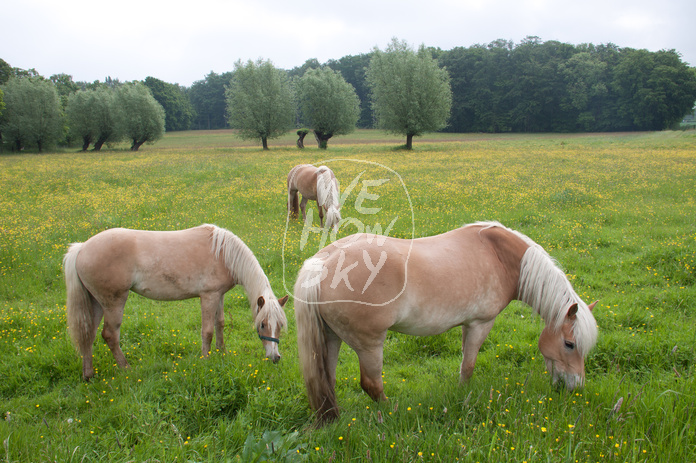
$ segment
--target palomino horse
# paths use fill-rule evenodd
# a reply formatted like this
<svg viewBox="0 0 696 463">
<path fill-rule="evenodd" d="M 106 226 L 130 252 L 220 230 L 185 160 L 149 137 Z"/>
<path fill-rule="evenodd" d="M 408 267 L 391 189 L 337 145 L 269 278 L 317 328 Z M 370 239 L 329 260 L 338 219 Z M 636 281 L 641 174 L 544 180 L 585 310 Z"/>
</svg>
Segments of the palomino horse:
<svg viewBox="0 0 696 463">
<path fill-rule="evenodd" d="M 324 226 L 324 214 L 326 214 L 326 229 L 336 228 L 341 219 L 340 210 L 340 190 L 338 181 L 332 171 L 326 166 L 317 167 L 307 164 L 301 164 L 292 168 L 288 175 L 287 181 L 288 193 L 288 212 L 294 217 L 298 217 L 298 203 L 302 213 L 302 218 L 306 221 L 306 205 L 309 200 L 316 200 L 320 219 L 320 226 Z M 298 194 L 303 195 L 300 203 Z"/>
<path fill-rule="evenodd" d="M 127 367 L 128 363 L 120 347 L 120 329 L 129 290 L 154 300 L 180 300 L 197 297 L 201 300 L 202 324 L 202 355 L 207 357 L 215 330 L 217 348 L 224 349 L 223 331 L 224 325 L 223 301 L 225 293 L 238 283 L 244 287 L 255 319 L 256 329 L 265 349 L 266 356 L 274 362 L 279 361 L 278 338 L 281 330 L 287 323 L 283 308 L 288 296 L 278 300 L 274 295 L 267 277 L 250 249 L 233 232 L 208 224 L 177 231 L 144 231 L 119 228 L 106 230 L 81 243 L 73 243 L 64 257 L 64 268 L 67 292 L 67 318 L 70 334 L 83 359 L 83 379 L 94 377 L 92 361 L 92 348 L 101 319 L 105 318 L 102 335 L 120 367 Z"/>
<path fill-rule="evenodd" d="M 561 378 L 570 390 L 584 383 L 584 358 L 596 342 L 597 328 L 591 309 L 576 294 L 563 272 L 540 246 L 524 235 L 495 223 L 475 223 L 440 235 L 410 240 L 366 234 L 348 236 L 327 246 L 305 262 L 298 276 L 294 291 L 299 355 L 310 404 L 321 423 L 334 419 L 339 415 L 335 392 L 336 368 L 340 346 L 344 340 L 358 355 L 362 389 L 376 401 L 386 399 L 382 382 L 383 344 L 388 330 L 419 336 L 436 335 L 456 326 L 462 326 L 463 339 L 460 381 L 465 382 L 471 378 L 479 349 L 492 328 L 496 316 L 514 299 L 523 301 L 539 313 L 546 325 L 539 339 L 539 347 L 555 382 Z"/>
</svg>

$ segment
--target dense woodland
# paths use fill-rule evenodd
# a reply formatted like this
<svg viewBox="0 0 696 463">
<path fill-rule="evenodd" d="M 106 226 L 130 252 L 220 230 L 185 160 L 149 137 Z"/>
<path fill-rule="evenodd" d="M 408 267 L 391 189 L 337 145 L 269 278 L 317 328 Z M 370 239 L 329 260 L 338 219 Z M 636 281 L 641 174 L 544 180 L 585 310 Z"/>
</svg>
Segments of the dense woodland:
<svg viewBox="0 0 696 463">
<path fill-rule="evenodd" d="M 692 114 L 696 97 L 696 68 L 689 67 L 675 50 L 650 51 L 619 47 L 615 45 L 570 44 L 528 37 L 518 44 L 506 40 L 448 50 L 428 48 L 429 52 L 448 73 L 452 92 L 451 114 L 445 132 L 584 132 L 659 130 L 675 127 L 685 116 Z M 147 77 L 143 82 L 154 98 L 164 109 L 166 115 L 165 130 L 170 131 L 194 129 L 216 129 L 228 127 L 226 92 L 234 71 L 219 73 L 212 72 L 189 87 L 168 83 L 154 77 Z M 369 128 L 376 126 L 366 72 L 375 50 L 369 53 L 344 57 L 324 63 L 309 58 L 302 66 L 285 71 L 291 81 L 301 78 L 308 69 L 329 68 L 340 73 L 354 89 L 360 101 L 360 111 L 356 127 Z M 13 76 L 37 77 L 53 83 L 64 110 L 71 94 L 81 90 L 122 86 L 119 80 L 108 77 L 102 82 L 75 82 L 69 74 L 58 74 L 45 79 L 34 70 L 19 69 L 0 59 L 0 87 Z"/>
</svg>

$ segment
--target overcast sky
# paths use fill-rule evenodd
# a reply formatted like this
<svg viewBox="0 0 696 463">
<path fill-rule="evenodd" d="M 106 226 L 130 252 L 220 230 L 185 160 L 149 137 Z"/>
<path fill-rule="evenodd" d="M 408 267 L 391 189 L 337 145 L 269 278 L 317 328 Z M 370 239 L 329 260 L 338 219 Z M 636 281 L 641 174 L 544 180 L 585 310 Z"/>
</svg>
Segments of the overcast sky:
<svg viewBox="0 0 696 463">
<path fill-rule="evenodd" d="M 542 41 L 555 40 L 576 45 L 583 43 L 603 44 L 612 43 L 620 47 L 643 48 L 653 51 L 675 48 L 689 65 L 696 66 L 696 0 L 387 0 L 344 0 L 340 2 L 309 0 L 290 1 L 286 0 L 117 0 L 3 0 L 1 6 L 0 57 L 12 66 L 25 69 L 34 68 L 45 77 L 60 73 L 72 75 L 75 81 L 104 80 L 107 76 L 125 81 L 142 80 L 149 75 L 168 82 L 189 86 L 212 71 L 219 73 L 231 71 L 236 60 L 270 59 L 277 67 L 287 69 L 302 65 L 307 59 L 316 58 L 322 63 L 345 56 L 367 53 L 376 46 L 384 50 L 393 36 L 415 47 L 422 44 L 446 50 L 505 39 L 518 43 L 527 36 L 538 36 Z"/>
</svg>

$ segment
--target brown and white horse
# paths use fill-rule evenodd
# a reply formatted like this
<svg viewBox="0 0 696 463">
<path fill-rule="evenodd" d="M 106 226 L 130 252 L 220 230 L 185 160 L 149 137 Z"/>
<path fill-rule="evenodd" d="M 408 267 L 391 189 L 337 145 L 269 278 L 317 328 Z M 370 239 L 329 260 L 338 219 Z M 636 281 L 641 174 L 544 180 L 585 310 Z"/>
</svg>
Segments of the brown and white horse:
<svg viewBox="0 0 696 463">
<path fill-rule="evenodd" d="M 382 376 L 384 341 L 388 330 L 419 336 L 435 335 L 461 325 L 463 358 L 459 381 L 464 382 L 471 378 L 479 349 L 493 326 L 496 316 L 513 300 L 522 300 L 540 314 L 546 325 L 539 339 L 539 347 L 554 381 L 563 380 L 570 390 L 584 384 L 584 358 L 596 342 L 597 328 L 592 312 L 594 303 L 588 307 L 577 295 L 563 272 L 543 248 L 524 235 L 496 223 L 475 223 L 440 235 L 410 240 L 367 234 L 352 235 L 330 244 L 304 263 L 294 289 L 298 349 L 309 400 L 321 423 L 334 419 L 339 415 L 335 392 L 336 368 L 340 346 L 345 341 L 358 355 L 362 389 L 376 401 L 385 399 Z"/>
<path fill-rule="evenodd" d="M 224 349 L 223 331 L 224 325 L 223 301 L 225 293 L 238 283 L 244 287 L 254 316 L 257 332 L 263 343 L 267 357 L 276 362 L 281 358 L 278 349 L 280 331 L 287 323 L 283 308 L 288 296 L 278 300 L 274 295 L 267 277 L 250 249 L 233 232 L 208 224 L 177 231 L 147 231 L 118 228 L 106 230 L 81 243 L 73 243 L 64 257 L 64 268 L 67 293 L 67 321 L 70 334 L 83 359 L 83 379 L 94 377 L 92 361 L 92 348 L 100 322 L 104 318 L 102 335 L 120 367 L 127 367 L 128 363 L 120 347 L 120 330 L 126 301 L 130 290 L 151 299 L 171 301 L 199 297 L 201 302 L 202 324 L 202 355 L 207 357 L 215 330 L 217 348 Z"/>
<path fill-rule="evenodd" d="M 320 219 L 320 226 L 324 226 L 324 215 L 326 215 L 326 229 L 336 228 L 341 219 L 340 210 L 340 189 L 338 181 L 332 171 L 326 166 L 315 167 L 309 164 L 301 164 L 292 168 L 288 175 L 287 181 L 288 195 L 288 212 L 294 217 L 298 217 L 298 206 L 302 213 L 302 220 L 306 221 L 306 205 L 309 200 L 316 200 Z M 303 195 L 300 203 L 298 194 Z"/>
</svg>

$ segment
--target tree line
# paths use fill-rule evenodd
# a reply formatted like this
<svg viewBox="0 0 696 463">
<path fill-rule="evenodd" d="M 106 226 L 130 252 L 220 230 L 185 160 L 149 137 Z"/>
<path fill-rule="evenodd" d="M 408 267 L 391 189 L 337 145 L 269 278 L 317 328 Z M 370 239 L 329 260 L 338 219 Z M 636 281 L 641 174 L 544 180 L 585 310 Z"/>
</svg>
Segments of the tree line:
<svg viewBox="0 0 696 463">
<path fill-rule="evenodd" d="M 448 50 L 420 46 L 417 51 L 395 38 L 384 51 L 374 48 L 371 52 L 320 63 L 314 58 L 291 70 L 275 69 L 270 61 L 236 62 L 233 71 L 218 74 L 213 71 L 187 88 L 148 76 L 143 82 L 122 83 L 107 77 L 104 82 L 74 82 L 70 75 L 60 74 L 44 79 L 34 70 L 15 69 L 0 58 L 0 137 L 13 147 L 42 146 L 59 141 L 98 149 L 105 143 L 128 139 L 133 149 L 159 138 L 166 131 L 236 127 L 242 136 L 260 139 L 265 148 L 278 130 L 310 126 L 319 146 L 325 148 L 330 137 L 346 133 L 355 128 L 383 128 L 406 135 L 408 148 L 413 137 L 434 129 L 455 132 L 555 132 L 660 130 L 672 127 L 693 110 L 696 99 L 696 69 L 687 66 L 674 49 L 652 52 L 608 45 L 575 45 L 529 37 L 518 44 L 506 40 Z M 276 112 L 278 128 L 259 128 L 260 121 L 251 121 L 259 99 Z"/>
</svg>

